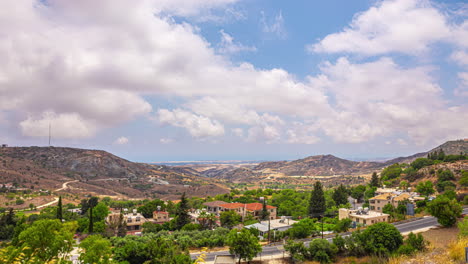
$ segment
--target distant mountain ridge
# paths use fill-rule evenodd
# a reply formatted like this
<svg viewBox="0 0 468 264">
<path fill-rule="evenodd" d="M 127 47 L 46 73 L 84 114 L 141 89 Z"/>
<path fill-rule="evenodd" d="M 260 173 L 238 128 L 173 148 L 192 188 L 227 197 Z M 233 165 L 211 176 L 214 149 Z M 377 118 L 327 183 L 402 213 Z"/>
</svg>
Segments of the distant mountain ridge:
<svg viewBox="0 0 468 264">
<path fill-rule="evenodd" d="M 263 176 L 273 175 L 294 176 L 325 176 L 348 175 L 353 175 L 368 174 L 382 169 L 395 163 L 409 163 L 418 158 L 426 157 L 428 153 L 441 149 L 448 155 L 453 154 L 468 153 L 468 140 L 459 140 L 449 141 L 429 151 L 419 153 L 409 156 L 396 158 L 381 162 L 367 161 L 353 161 L 344 159 L 331 155 L 321 155 L 311 156 L 301 159 L 289 161 L 272 161 L 259 163 L 257 166 L 245 166 L 240 168 L 235 166 L 227 167 L 225 166 L 219 169 L 212 167 L 205 171 L 200 171 L 200 174 L 207 177 L 219 178 L 234 181 L 254 179 Z"/>
</svg>

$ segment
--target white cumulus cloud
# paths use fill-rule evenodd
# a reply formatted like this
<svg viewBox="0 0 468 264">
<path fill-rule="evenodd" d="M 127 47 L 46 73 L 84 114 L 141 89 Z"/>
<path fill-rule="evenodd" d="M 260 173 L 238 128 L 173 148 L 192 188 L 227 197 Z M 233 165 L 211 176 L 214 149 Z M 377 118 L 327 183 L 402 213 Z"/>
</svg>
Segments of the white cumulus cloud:
<svg viewBox="0 0 468 264">
<path fill-rule="evenodd" d="M 447 40 L 452 36 L 451 29 L 444 14 L 432 5 L 430 1 L 426 0 L 388 0 L 379 2 L 368 10 L 357 14 L 353 19 L 349 26 L 341 32 L 328 35 L 317 43 L 308 46 L 307 49 L 312 52 L 323 52 L 327 53 L 346 52 L 357 53 L 367 55 L 375 55 L 393 52 L 399 52 L 409 54 L 419 54 L 428 51 L 429 45 L 437 41 L 443 40 Z"/>
<path fill-rule="evenodd" d="M 198 138 L 215 137 L 224 135 L 224 126 L 216 120 L 211 120 L 206 117 L 197 115 L 187 111 L 180 109 L 176 109 L 172 111 L 165 109 L 160 109 L 157 113 L 157 118 L 161 124 L 169 124 L 173 126 L 185 128 L 193 137 Z"/>
</svg>

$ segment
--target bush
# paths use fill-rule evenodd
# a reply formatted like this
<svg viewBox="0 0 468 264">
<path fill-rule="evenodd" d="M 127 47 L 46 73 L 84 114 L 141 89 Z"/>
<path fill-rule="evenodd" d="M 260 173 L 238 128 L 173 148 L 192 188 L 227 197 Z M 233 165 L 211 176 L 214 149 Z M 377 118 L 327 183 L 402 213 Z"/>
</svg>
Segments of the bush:
<svg viewBox="0 0 468 264">
<path fill-rule="evenodd" d="M 402 244 L 398 250 L 397 249 L 397 254 L 402 255 L 411 255 L 415 253 L 416 251 L 417 250 L 410 245 L 406 244 L 403 245 Z"/>
<path fill-rule="evenodd" d="M 453 172 L 449 170 L 445 170 L 441 172 L 440 172 L 438 176 L 438 181 L 441 182 L 455 180 L 455 177 L 453 173 L 451 173 Z"/>
<path fill-rule="evenodd" d="M 426 249 L 427 242 L 425 241 L 423 236 L 421 235 L 423 234 L 415 234 L 411 232 L 408 236 L 408 238 L 404 242 L 413 248 L 418 251 L 422 251 Z"/>
<path fill-rule="evenodd" d="M 310 242 L 309 248 L 309 252 L 311 260 L 319 261 L 321 263 L 330 263 L 331 261 L 335 256 L 338 251 L 338 249 L 335 245 L 328 242 L 327 240 L 323 239 L 315 239 Z"/>
<path fill-rule="evenodd" d="M 390 224 L 385 222 L 381 222 L 370 226 L 365 230 L 363 231 L 362 236 L 363 241 L 367 241 L 365 247 L 367 252 L 371 254 L 378 255 L 386 255 L 390 252 L 396 251 L 403 243 L 403 238 L 400 233 L 396 227 Z"/>
<path fill-rule="evenodd" d="M 418 170 L 422 168 L 433 164 L 433 160 L 426 158 L 418 158 L 409 165 L 412 167 L 416 170 Z"/>
<path fill-rule="evenodd" d="M 293 224 L 291 228 L 288 231 L 290 237 L 293 238 L 305 238 L 317 232 L 316 230 L 314 221 L 311 219 L 307 218 L 302 220 L 301 220 L 297 223 Z"/>
<path fill-rule="evenodd" d="M 25 203 L 25 201 L 21 199 L 18 198 L 15 203 L 17 204 L 15 205 L 21 205 Z"/>
<path fill-rule="evenodd" d="M 442 195 L 431 201 L 427 206 L 427 210 L 432 216 L 436 217 L 439 223 L 440 224 L 445 227 L 449 227 L 454 225 L 462 211 L 462 207 L 458 203 L 456 200 L 452 200 Z"/>
</svg>

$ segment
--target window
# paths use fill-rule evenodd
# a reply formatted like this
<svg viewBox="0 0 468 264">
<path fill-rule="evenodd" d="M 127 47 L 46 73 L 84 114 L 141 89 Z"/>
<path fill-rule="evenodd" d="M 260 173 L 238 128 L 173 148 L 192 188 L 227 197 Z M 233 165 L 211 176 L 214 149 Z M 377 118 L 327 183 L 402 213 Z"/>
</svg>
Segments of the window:
<svg viewBox="0 0 468 264">
<path fill-rule="evenodd" d="M 136 217 L 136 222 L 140 222 L 140 217 Z"/>
<path fill-rule="evenodd" d="M 130 217 L 128 218 L 127 219 L 127 223 L 132 223 L 132 218 Z"/>
</svg>

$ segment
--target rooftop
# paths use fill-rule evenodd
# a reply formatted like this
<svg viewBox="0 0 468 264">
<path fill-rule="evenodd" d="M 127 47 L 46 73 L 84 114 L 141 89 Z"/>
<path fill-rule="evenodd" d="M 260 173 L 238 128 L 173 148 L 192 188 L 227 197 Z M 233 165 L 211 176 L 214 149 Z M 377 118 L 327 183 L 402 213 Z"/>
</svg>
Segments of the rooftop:
<svg viewBox="0 0 468 264">
<path fill-rule="evenodd" d="M 214 201 L 210 202 L 207 202 L 202 205 L 204 205 L 210 207 L 214 207 L 224 204 L 228 203 L 227 202 L 221 201 Z"/>
<path fill-rule="evenodd" d="M 390 193 L 386 193 L 384 194 L 378 195 L 369 199 L 373 200 L 387 200 L 389 199 L 394 195 Z"/>
<path fill-rule="evenodd" d="M 374 211 L 367 211 L 367 214 L 358 214 L 358 210 L 351 210 L 349 215 L 357 218 L 366 219 L 378 217 L 383 216 L 390 216 L 387 214 Z"/>
<path fill-rule="evenodd" d="M 250 204 L 246 204 L 246 209 L 250 211 L 255 211 L 262 210 L 263 208 L 263 204 L 261 203 L 248 203 Z M 276 207 L 268 205 L 267 204 L 267 209 L 275 209 Z"/>
<path fill-rule="evenodd" d="M 408 193 L 403 193 L 398 196 L 394 198 L 394 201 L 403 201 L 410 198 L 412 196 Z"/>
<path fill-rule="evenodd" d="M 226 204 L 222 204 L 218 206 L 228 209 L 232 209 L 241 208 L 245 206 L 244 204 L 240 203 L 224 203 Z"/>
</svg>

